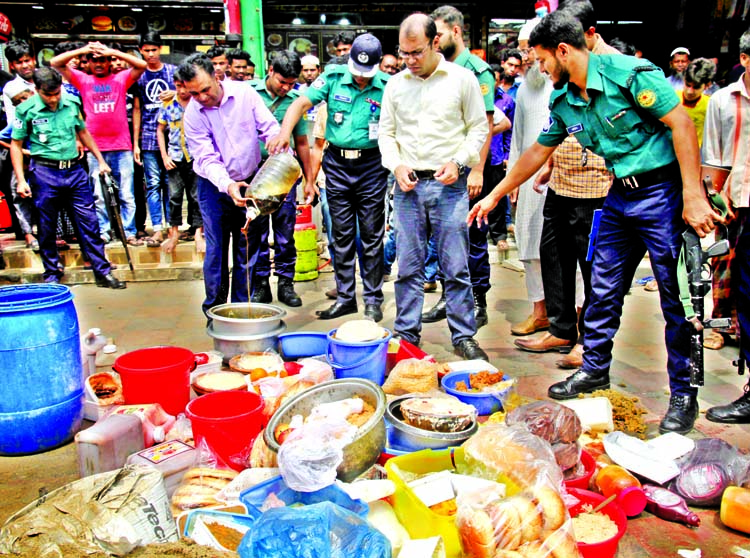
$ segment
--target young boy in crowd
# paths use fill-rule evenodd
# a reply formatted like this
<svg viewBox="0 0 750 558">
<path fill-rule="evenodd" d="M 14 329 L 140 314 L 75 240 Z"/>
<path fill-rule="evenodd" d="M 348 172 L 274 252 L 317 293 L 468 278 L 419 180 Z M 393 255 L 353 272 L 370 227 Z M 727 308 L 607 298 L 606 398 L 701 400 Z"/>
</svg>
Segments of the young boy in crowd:
<svg viewBox="0 0 750 558">
<path fill-rule="evenodd" d="M 176 69 L 173 76 L 177 94 L 170 101 L 165 101 L 157 117 L 157 138 L 162 159 L 166 168 L 169 188 L 169 220 L 170 228 L 168 240 L 161 245 L 168 254 L 173 251 L 180 238 L 179 228 L 182 224 L 182 210 L 183 192 L 187 193 L 189 209 L 188 213 L 192 218 L 191 226 L 195 229 L 196 251 L 205 253 L 205 243 L 201 213 L 197 201 L 197 176 L 192 169 L 192 158 L 188 150 L 183 127 L 184 110 L 190 100 L 190 94 L 184 86 L 184 82 L 179 73 Z M 165 131 L 168 131 L 168 143 L 165 139 Z"/>
</svg>

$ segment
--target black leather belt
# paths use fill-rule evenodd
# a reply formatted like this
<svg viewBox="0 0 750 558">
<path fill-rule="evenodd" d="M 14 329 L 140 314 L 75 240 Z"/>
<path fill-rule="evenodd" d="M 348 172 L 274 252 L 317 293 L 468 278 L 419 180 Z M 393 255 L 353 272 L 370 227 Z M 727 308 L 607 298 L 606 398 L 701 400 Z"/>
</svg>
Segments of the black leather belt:
<svg viewBox="0 0 750 558">
<path fill-rule="evenodd" d="M 414 173 L 419 180 L 427 180 L 434 179 L 434 176 L 437 171 L 435 170 L 413 170 Z"/>
<path fill-rule="evenodd" d="M 642 173 L 628 177 L 620 178 L 616 178 L 614 181 L 624 188 L 629 189 L 636 189 L 642 187 L 665 182 L 679 176 L 680 169 L 678 162 L 673 162 L 668 165 Z"/>
<path fill-rule="evenodd" d="M 80 159 L 62 160 L 55 160 L 38 157 L 32 158 L 36 164 L 43 166 L 60 170 L 70 169 L 80 164 Z"/>
<path fill-rule="evenodd" d="M 329 143 L 328 147 L 327 149 L 336 156 L 343 159 L 354 160 L 371 155 L 379 154 L 379 148 L 377 147 L 362 149 L 345 149 Z"/>
</svg>

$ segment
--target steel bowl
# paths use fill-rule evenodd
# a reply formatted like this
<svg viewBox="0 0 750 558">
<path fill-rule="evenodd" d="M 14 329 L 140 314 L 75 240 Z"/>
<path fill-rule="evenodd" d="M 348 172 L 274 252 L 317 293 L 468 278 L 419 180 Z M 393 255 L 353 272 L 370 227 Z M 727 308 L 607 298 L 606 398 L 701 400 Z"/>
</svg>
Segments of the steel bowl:
<svg viewBox="0 0 750 558">
<path fill-rule="evenodd" d="M 281 406 L 271 418 L 264 432 L 264 440 L 272 451 L 277 452 L 280 447 L 273 434 L 279 424 L 288 424 L 294 415 L 308 416 L 316 405 L 346 399 L 357 395 L 375 408 L 375 413 L 365 424 L 360 427 L 354 440 L 343 449 L 344 459 L 337 469 L 338 479 L 349 483 L 376 463 L 385 447 L 386 437 L 386 430 L 383 418 L 386 406 L 385 392 L 376 384 L 368 380 L 353 378 L 325 382 L 312 387 L 294 397 Z"/>
<path fill-rule="evenodd" d="M 402 402 L 416 396 L 408 395 L 393 399 L 386 405 L 385 418 L 391 426 L 389 436 L 389 443 L 397 449 L 407 451 L 416 451 L 424 449 L 440 449 L 461 444 L 478 431 L 478 424 L 476 420 L 465 430 L 458 432 L 441 432 L 425 430 L 405 424 L 400 408 Z"/>
<path fill-rule="evenodd" d="M 258 335 L 276 330 L 287 313 L 283 308 L 274 305 L 257 303 L 226 303 L 212 308 L 207 311 L 207 315 L 212 321 L 213 333 L 224 336 L 243 336 Z"/>
<path fill-rule="evenodd" d="M 230 359 L 236 355 L 248 352 L 255 352 L 276 351 L 278 346 L 278 339 L 279 335 L 285 332 L 287 327 L 282 320 L 279 325 L 275 330 L 258 334 L 250 335 L 233 335 L 217 333 L 211 325 L 207 329 L 207 334 L 213 338 L 214 349 L 223 354 L 223 363 L 227 366 Z"/>
</svg>

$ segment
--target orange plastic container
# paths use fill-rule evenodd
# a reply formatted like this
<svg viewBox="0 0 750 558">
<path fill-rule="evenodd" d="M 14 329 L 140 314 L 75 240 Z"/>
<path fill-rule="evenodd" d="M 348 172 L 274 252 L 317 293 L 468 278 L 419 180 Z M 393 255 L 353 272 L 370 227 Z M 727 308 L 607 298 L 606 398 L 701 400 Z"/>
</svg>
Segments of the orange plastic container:
<svg viewBox="0 0 750 558">
<path fill-rule="evenodd" d="M 746 533 L 750 533 L 750 489 L 733 486 L 729 486 L 725 490 L 722 497 L 720 508 L 720 518 L 723 524 L 733 529 Z"/>
<path fill-rule="evenodd" d="M 600 470 L 596 478 L 596 483 L 602 494 L 606 497 L 616 494 L 616 500 L 628 517 L 638 516 L 644 509 L 647 503 L 647 499 L 638 479 L 625 469 L 616 465 L 609 465 Z"/>
</svg>

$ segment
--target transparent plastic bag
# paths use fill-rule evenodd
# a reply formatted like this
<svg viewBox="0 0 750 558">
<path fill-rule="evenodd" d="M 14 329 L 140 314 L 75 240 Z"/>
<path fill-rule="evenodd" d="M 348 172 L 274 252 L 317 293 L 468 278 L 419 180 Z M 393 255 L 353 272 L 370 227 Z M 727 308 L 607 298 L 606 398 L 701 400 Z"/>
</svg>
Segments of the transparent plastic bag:
<svg viewBox="0 0 750 558">
<path fill-rule="evenodd" d="M 669 487 L 685 499 L 688 505 L 707 507 L 718 507 L 721 502 L 722 495 L 727 486 L 734 485 L 741 485 L 746 478 L 750 459 L 742 454 L 732 445 L 718 438 L 696 439 L 694 449 L 677 461 L 681 473 L 671 481 Z"/>
<path fill-rule="evenodd" d="M 289 487 L 300 492 L 310 492 L 321 489 L 334 483 L 337 475 L 337 468 L 343 461 L 343 448 L 353 441 L 357 431 L 356 427 L 344 419 L 308 422 L 293 430 L 281 446 L 278 453 L 278 466 L 282 476 Z"/>
<path fill-rule="evenodd" d="M 324 502 L 297 508 L 277 508 L 266 511 L 243 539 L 238 549 L 238 553 L 241 558 L 333 558 L 388 558 L 392 556 L 390 543 L 384 535 L 356 514 L 330 502 Z"/>
</svg>

